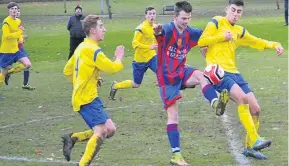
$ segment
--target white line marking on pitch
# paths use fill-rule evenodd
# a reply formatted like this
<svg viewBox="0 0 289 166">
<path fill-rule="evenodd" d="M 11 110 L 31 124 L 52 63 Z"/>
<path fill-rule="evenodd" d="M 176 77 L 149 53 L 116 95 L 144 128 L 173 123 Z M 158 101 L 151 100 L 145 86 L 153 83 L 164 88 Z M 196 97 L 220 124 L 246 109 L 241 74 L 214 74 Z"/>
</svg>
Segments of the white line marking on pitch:
<svg viewBox="0 0 289 166">
<path fill-rule="evenodd" d="M 35 119 L 27 121 L 23 123 L 15 124 L 15 123 L 3 126 L 0 126 L 0 130 L 3 129 L 4 129 L 17 126 L 23 126 L 21 125 L 36 123 L 46 121 L 57 119 L 60 119 L 66 117 L 77 115 L 76 113 L 72 113 L 72 114 L 63 115 L 55 116 L 39 119 Z M 111 108 L 105 108 L 105 110 L 114 110 L 127 108 L 138 107 L 145 107 L 149 105 L 151 106 L 160 105 L 158 104 L 150 103 L 152 104 L 143 105 L 127 106 L 123 106 Z M 184 101 L 182 102 L 178 102 L 182 104 L 191 103 L 195 101 Z"/>
<path fill-rule="evenodd" d="M 21 157 L 13 156 L 0 156 L 0 160 L 12 161 L 23 162 L 41 163 L 49 163 L 60 164 L 64 165 L 62 164 L 70 165 L 74 164 L 75 165 L 79 163 L 76 161 L 71 161 L 67 162 L 67 161 L 56 160 L 40 159 L 31 158 L 23 157 L 19 156 Z M 93 166 L 104 166 L 104 164 L 90 164 Z"/>
<path fill-rule="evenodd" d="M 221 120 L 226 133 L 228 144 L 229 142 L 229 148 L 230 152 L 234 157 L 235 155 L 235 159 L 241 166 L 250 165 L 250 164 L 249 160 L 239 152 L 239 151 L 242 146 L 239 139 L 234 133 L 234 132 L 231 121 L 228 116 L 224 114 L 224 115 L 220 117 Z M 43 160 L 31 159 L 23 157 L 12 157 L 0 156 L 0 159 L 4 160 L 17 161 L 35 162 L 48 163 L 69 164 L 73 164 L 73 162 L 66 162 L 54 160 L 54 161 L 47 160 Z M 42 119 L 31 120 L 20 124 L 12 124 L 4 126 L 1 126 L 0 129 L 3 129 L 16 126 L 22 126 L 20 125 L 35 123 L 45 121 L 62 118 L 64 117 L 73 116 L 77 114 L 67 114 L 69 115 L 64 115 L 60 116 L 50 117 Z M 150 104 L 145 105 L 127 106 L 123 106 L 112 108 L 105 108 L 105 110 L 114 110 L 126 108 L 139 107 L 144 107 L 149 105 L 153 106 L 157 105 L 161 105 L 159 104 L 152 103 Z M 196 102 L 193 100 L 189 101 L 178 102 L 181 104 L 186 104 Z"/>
<path fill-rule="evenodd" d="M 59 116 L 49 117 L 41 119 L 35 119 L 27 121 L 23 123 L 15 124 L 11 124 L 3 126 L 0 126 L 0 129 L 4 129 L 17 126 L 22 126 L 22 125 L 34 123 L 46 121 L 50 120 L 57 119 L 70 116 L 74 116 L 76 114 L 70 114 L 66 115 L 63 115 Z"/>
<path fill-rule="evenodd" d="M 240 152 L 240 148 L 241 150 L 243 146 L 239 138 L 235 133 L 233 128 L 232 123 L 229 117 L 225 114 L 220 117 L 220 118 L 222 122 L 223 126 L 224 127 L 227 138 L 228 143 L 229 145 L 229 149 L 230 153 L 234 156 L 236 161 L 237 161 L 240 166 L 246 166 L 250 165 L 250 161 L 242 154 Z"/>
</svg>

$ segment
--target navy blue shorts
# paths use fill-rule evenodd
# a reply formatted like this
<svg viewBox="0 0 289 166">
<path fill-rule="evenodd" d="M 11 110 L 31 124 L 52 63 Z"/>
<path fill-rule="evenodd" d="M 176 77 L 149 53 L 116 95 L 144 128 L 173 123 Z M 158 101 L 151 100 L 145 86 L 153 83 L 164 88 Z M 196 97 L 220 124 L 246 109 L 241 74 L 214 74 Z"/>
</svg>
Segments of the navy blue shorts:
<svg viewBox="0 0 289 166">
<path fill-rule="evenodd" d="M 245 80 L 241 74 L 237 73 L 233 73 L 225 72 L 225 75 L 223 79 L 220 84 L 214 86 L 215 90 L 218 90 L 216 91 L 220 92 L 224 89 L 226 89 L 230 92 L 231 89 L 234 84 L 237 84 L 243 91 L 246 94 L 252 91 L 248 85 L 248 84 Z"/>
<path fill-rule="evenodd" d="M 172 105 L 176 102 L 176 100 L 180 99 L 182 97 L 180 93 L 180 90 L 183 89 L 184 86 L 187 81 L 192 75 L 195 70 L 197 70 L 196 68 L 188 67 L 186 67 L 184 72 L 184 76 L 181 80 L 177 81 L 172 85 L 167 84 L 163 85 L 160 85 L 159 91 L 160 89 L 160 95 L 165 109 L 166 109 Z"/>
<path fill-rule="evenodd" d="M 104 110 L 102 101 L 97 97 L 97 98 L 92 101 L 91 103 L 84 105 L 81 106 L 79 113 L 87 124 L 91 129 L 96 126 L 101 124 L 105 124 L 106 122 L 109 118 L 105 111 Z"/>
<path fill-rule="evenodd" d="M 18 50 L 23 54 L 27 55 L 26 56 L 26 57 L 30 57 L 29 56 L 25 50 L 23 49 Z"/>
<path fill-rule="evenodd" d="M 133 69 L 133 79 L 134 83 L 139 84 L 141 84 L 145 73 L 149 67 L 154 73 L 156 73 L 157 67 L 157 56 L 154 56 L 150 61 L 146 62 L 137 62 L 133 61 L 132 65 Z"/>
<path fill-rule="evenodd" d="M 15 53 L 0 53 L 0 66 L 1 68 L 5 68 L 12 65 L 12 64 L 16 62 L 20 59 L 24 57 L 26 57 L 29 55 L 22 53 L 24 52 L 18 51 Z"/>
</svg>

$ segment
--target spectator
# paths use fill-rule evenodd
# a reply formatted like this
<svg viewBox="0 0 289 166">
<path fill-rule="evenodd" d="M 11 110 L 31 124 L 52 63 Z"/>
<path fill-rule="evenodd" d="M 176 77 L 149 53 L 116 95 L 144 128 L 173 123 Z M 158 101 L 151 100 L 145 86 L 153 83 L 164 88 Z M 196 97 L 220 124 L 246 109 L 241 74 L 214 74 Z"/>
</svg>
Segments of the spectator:
<svg viewBox="0 0 289 166">
<path fill-rule="evenodd" d="M 75 8 L 75 15 L 71 16 L 68 21 L 67 28 L 69 32 L 70 30 L 70 47 L 68 60 L 73 55 L 75 50 L 80 43 L 84 41 L 85 35 L 84 31 L 83 30 L 81 21 L 85 18 L 84 17 L 82 13 L 82 9 L 80 5 L 78 4 Z"/>
</svg>

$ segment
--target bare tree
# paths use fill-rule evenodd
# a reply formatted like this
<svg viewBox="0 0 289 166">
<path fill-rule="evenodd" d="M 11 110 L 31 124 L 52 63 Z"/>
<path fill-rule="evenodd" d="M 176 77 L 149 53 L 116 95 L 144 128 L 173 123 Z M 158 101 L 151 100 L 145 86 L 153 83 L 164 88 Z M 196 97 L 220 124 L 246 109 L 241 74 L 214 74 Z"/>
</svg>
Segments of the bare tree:
<svg viewBox="0 0 289 166">
<path fill-rule="evenodd" d="M 112 19 L 112 14 L 111 9 L 110 0 L 106 0 L 107 10 L 108 8 L 109 19 Z"/>
<path fill-rule="evenodd" d="M 63 0 L 64 4 L 64 13 L 67 13 L 66 2 L 66 0 Z"/>
</svg>

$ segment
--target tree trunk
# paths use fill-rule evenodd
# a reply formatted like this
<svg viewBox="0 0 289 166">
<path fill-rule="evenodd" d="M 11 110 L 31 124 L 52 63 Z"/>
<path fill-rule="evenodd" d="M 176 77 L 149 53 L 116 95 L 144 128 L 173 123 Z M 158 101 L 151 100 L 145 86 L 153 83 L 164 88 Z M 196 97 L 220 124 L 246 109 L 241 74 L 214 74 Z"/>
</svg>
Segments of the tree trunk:
<svg viewBox="0 0 289 166">
<path fill-rule="evenodd" d="M 109 19 L 112 19 L 112 15 L 110 1 L 108 0 L 106 0 L 107 10 L 108 8 Z"/>
<path fill-rule="evenodd" d="M 64 13 L 67 13 L 66 2 L 66 0 L 63 0 L 64 4 Z"/>
</svg>

